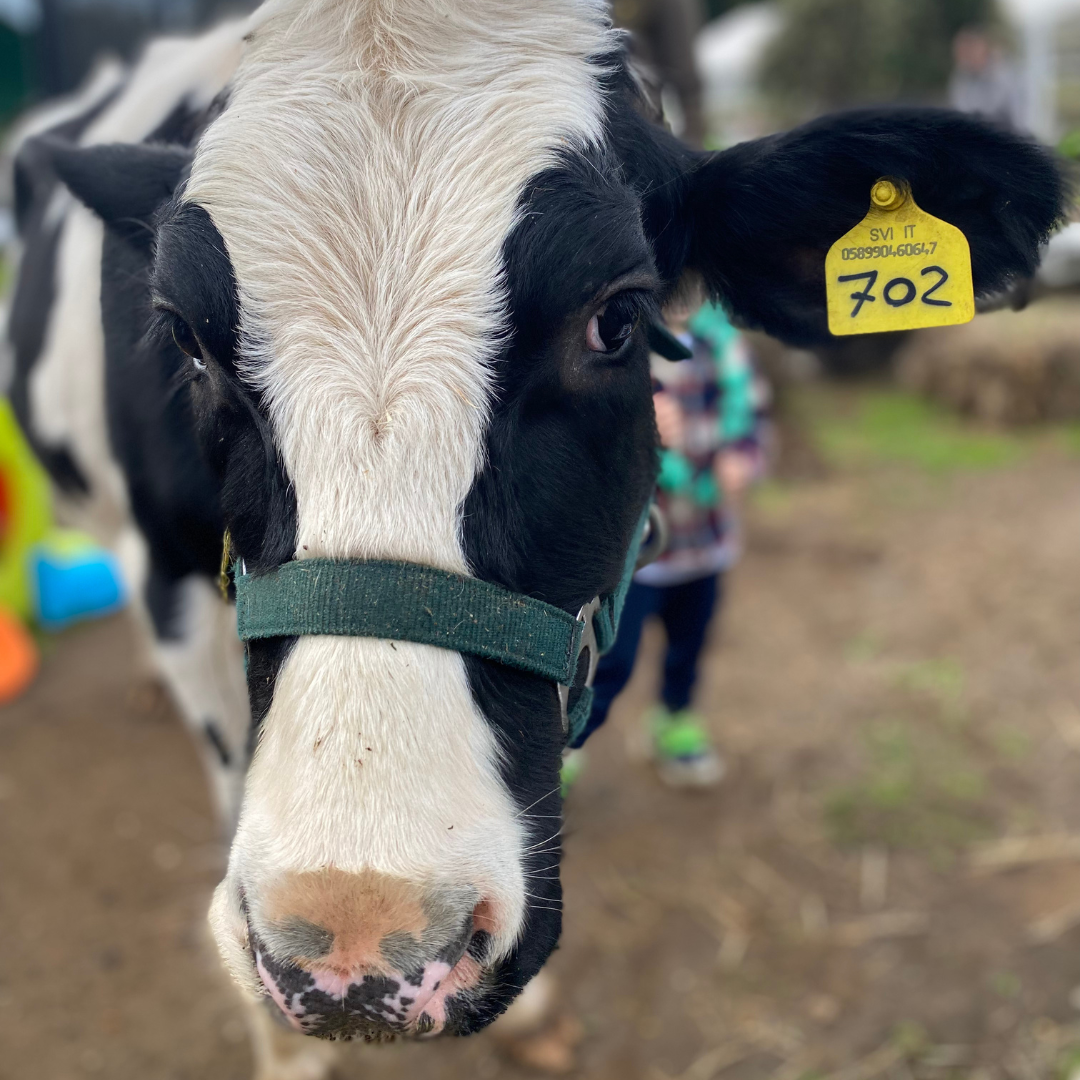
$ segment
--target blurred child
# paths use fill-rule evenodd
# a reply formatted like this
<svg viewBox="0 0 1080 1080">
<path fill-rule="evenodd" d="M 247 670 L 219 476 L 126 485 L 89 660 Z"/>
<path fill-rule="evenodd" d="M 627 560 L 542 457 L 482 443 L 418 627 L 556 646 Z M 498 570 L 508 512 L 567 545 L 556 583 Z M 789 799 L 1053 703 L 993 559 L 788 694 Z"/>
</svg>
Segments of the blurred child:
<svg viewBox="0 0 1080 1080">
<path fill-rule="evenodd" d="M 691 359 L 670 362 L 653 353 L 651 358 L 657 426 L 663 448 L 656 498 L 670 529 L 669 545 L 660 559 L 638 571 L 630 587 L 613 649 L 600 659 L 594 684 L 595 698 L 591 721 L 575 747 L 605 721 L 612 703 L 631 676 L 645 619 L 655 615 L 663 622 L 667 636 L 661 701 L 648 715 L 653 754 L 662 780 L 675 788 L 714 786 L 724 776 L 724 763 L 714 748 L 701 717 L 691 704 L 700 658 L 710 620 L 722 602 L 725 573 L 739 556 L 739 542 L 735 512 L 746 487 L 761 470 L 760 418 L 754 374 L 745 345 L 719 308 L 702 304 L 700 291 L 670 301 L 662 313 L 669 330 L 694 353 Z M 564 768 L 564 781 L 570 783 L 581 763 L 570 756 Z"/>
</svg>

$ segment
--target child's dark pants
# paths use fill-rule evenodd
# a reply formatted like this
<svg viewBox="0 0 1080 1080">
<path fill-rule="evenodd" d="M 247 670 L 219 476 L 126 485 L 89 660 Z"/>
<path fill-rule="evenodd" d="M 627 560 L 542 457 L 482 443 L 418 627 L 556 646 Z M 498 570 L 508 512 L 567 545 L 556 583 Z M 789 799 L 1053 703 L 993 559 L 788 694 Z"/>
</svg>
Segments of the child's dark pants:
<svg viewBox="0 0 1080 1080">
<path fill-rule="evenodd" d="M 589 723 L 573 746 L 581 746 L 589 735 L 604 723 L 613 702 L 631 677 L 645 620 L 652 615 L 658 615 L 664 625 L 668 640 L 661 699 L 672 713 L 688 707 L 697 675 L 698 660 L 714 610 L 722 602 L 723 586 L 722 575 L 715 575 L 672 586 L 656 587 L 633 582 L 629 589 L 620 621 L 617 639 L 611 650 L 600 659 L 594 682 L 594 703 Z"/>
</svg>

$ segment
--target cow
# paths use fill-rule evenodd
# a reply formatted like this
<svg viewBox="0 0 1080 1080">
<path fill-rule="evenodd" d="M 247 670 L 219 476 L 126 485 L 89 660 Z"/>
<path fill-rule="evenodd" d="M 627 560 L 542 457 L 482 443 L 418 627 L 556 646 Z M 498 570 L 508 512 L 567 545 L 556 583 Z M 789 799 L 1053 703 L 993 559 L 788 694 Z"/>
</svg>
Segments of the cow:
<svg viewBox="0 0 1080 1080">
<path fill-rule="evenodd" d="M 106 372 L 101 300 L 103 223 L 59 182 L 47 149 L 53 142 L 76 145 L 187 139 L 186 127 L 204 114 L 236 65 L 242 48 L 243 22 L 233 20 L 197 40 L 165 39 L 153 42 L 134 71 L 105 67 L 73 101 L 45 111 L 17 132 L 14 156 L 15 213 L 22 251 L 6 333 L 13 377 L 9 395 L 31 445 L 52 476 L 61 516 L 84 528 L 119 553 L 127 578 L 138 585 L 141 603 L 135 604 L 150 665 L 166 679 L 186 721 L 197 729 L 219 815 L 224 822 L 234 819 L 243 773 L 229 755 L 229 745 L 243 746 L 249 724 L 241 652 L 227 618 L 213 636 L 205 626 L 222 617 L 215 591 L 192 572 L 182 553 L 191 543 L 171 531 L 172 519 L 153 519 L 155 564 L 148 567 L 148 546 L 131 508 L 140 498 L 140 483 L 162 482 L 116 449 L 125 420 L 108 416 L 109 381 L 124 378 L 119 371 Z M 158 596 L 171 593 L 160 577 L 169 573 L 183 595 L 171 602 L 192 611 L 181 618 L 204 629 L 186 635 L 175 622 L 169 632 L 155 633 Z M 198 530 L 207 510 L 191 507 L 187 491 L 174 491 L 166 502 L 184 519 L 179 530 Z M 185 476 L 189 490 L 209 492 L 211 531 L 220 532 L 214 480 L 207 474 Z M 145 396 L 147 401 L 166 401 L 172 397 L 167 378 Z M 167 404 L 168 423 L 188 429 L 172 402 Z"/>
<path fill-rule="evenodd" d="M 472 1033 L 492 1022 L 538 974 L 561 930 L 559 765 L 568 732 L 557 680 L 472 652 L 394 636 L 280 630 L 238 645 L 235 609 L 216 592 L 224 555 L 238 586 L 327 561 L 389 560 L 544 603 L 569 617 L 619 590 L 655 479 L 657 443 L 647 359 L 649 318 L 688 274 L 697 276 L 740 322 L 803 346 L 827 339 L 823 261 L 830 244 L 861 220 L 878 177 L 901 177 L 927 211 L 960 227 L 970 242 L 975 293 L 987 297 L 1035 269 L 1039 246 L 1062 218 L 1067 186 L 1051 155 L 1031 142 L 947 110 L 902 108 L 841 114 L 718 153 L 692 152 L 649 118 L 620 36 L 599 0 L 269 0 L 249 18 L 149 54 L 83 129 L 39 131 L 18 150 L 25 253 L 10 324 L 21 418 L 37 444 L 79 468 L 86 502 L 109 501 L 152 650 L 206 759 L 231 843 L 227 873 L 212 899 L 210 925 L 225 966 L 253 1006 L 263 1076 L 319 1075 L 324 1059 L 296 1046 L 271 1051 L 267 1016 L 323 1040 Z M 82 400 L 100 447 L 54 427 L 51 397 L 91 375 L 97 389 Z M 61 186 L 79 202 L 50 217 Z M 33 276 L 33 254 L 52 245 Z"/>
</svg>

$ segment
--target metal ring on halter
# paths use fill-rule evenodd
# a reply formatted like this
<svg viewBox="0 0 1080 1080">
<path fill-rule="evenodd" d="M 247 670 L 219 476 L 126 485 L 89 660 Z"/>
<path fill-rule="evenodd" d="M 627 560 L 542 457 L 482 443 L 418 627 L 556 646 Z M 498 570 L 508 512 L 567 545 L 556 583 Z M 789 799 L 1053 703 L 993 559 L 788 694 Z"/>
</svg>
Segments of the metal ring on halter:
<svg viewBox="0 0 1080 1080">
<path fill-rule="evenodd" d="M 650 504 L 644 535 L 640 546 L 635 569 L 639 569 L 653 562 L 663 554 L 667 547 L 670 539 L 670 532 L 665 515 L 655 502 Z"/>
<path fill-rule="evenodd" d="M 592 686 L 599 658 L 599 651 L 594 622 L 595 617 L 601 608 L 601 600 L 598 595 L 581 608 L 577 615 L 577 620 L 584 623 L 579 645 L 575 670 L 575 682 L 571 685 L 557 684 L 563 729 L 564 733 L 569 732 L 569 698 L 572 689 Z M 581 669 L 581 656 L 587 649 L 589 654 L 583 682 L 578 682 L 577 675 Z"/>
</svg>

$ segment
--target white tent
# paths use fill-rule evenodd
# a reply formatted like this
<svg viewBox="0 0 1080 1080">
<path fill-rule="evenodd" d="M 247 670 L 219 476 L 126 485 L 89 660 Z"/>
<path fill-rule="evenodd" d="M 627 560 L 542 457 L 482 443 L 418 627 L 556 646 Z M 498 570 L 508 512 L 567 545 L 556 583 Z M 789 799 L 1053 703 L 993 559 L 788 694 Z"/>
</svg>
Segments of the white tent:
<svg viewBox="0 0 1080 1080">
<path fill-rule="evenodd" d="M 1062 27 L 1080 17 L 1080 0 L 999 0 L 1004 12 L 1019 31 L 1022 50 L 1021 60 L 1025 83 L 1029 129 L 1043 140 L 1054 142 L 1063 134 L 1060 110 L 1062 93 L 1069 90 L 1062 85 L 1062 75 L 1072 78 L 1062 69 L 1066 44 L 1062 37 Z M 1066 67 L 1074 66 L 1073 62 L 1066 62 Z"/>
<path fill-rule="evenodd" d="M 1063 12 L 1071 12 L 1080 9 L 1080 4 L 1075 0 L 999 0 L 1006 14 L 1018 22 L 1032 18 L 1051 18 Z"/>
<path fill-rule="evenodd" d="M 741 6 L 707 25 L 699 35 L 695 44 L 695 56 L 704 91 L 704 106 L 711 130 L 722 133 L 725 143 L 761 134 L 762 119 L 757 104 L 756 75 L 765 48 L 782 26 L 782 16 L 776 3 L 766 2 Z"/>
</svg>

